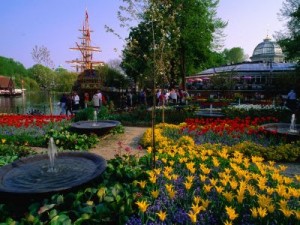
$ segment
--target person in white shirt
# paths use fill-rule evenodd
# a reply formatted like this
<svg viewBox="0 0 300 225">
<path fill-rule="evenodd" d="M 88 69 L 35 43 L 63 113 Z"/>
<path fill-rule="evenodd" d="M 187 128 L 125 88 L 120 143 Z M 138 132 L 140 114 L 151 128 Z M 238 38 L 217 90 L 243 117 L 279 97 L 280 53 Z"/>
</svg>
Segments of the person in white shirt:
<svg viewBox="0 0 300 225">
<path fill-rule="evenodd" d="M 80 98 L 77 92 L 74 92 L 73 98 L 74 104 L 74 108 L 73 109 L 75 110 L 79 110 L 80 100 Z"/>
<path fill-rule="evenodd" d="M 96 112 L 97 111 L 98 113 L 100 106 L 100 102 L 98 93 L 95 93 L 93 96 L 92 100 L 93 104 L 93 106 Z"/>
<path fill-rule="evenodd" d="M 98 89 L 97 94 L 99 98 L 99 109 L 102 105 L 102 94 L 100 90 L 99 91 Z"/>
</svg>

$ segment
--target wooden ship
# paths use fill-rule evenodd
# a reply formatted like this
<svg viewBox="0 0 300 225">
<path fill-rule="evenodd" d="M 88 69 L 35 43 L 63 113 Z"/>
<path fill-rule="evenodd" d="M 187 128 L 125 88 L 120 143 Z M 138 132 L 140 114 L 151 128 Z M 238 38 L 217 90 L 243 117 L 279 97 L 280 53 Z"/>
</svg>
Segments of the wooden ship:
<svg viewBox="0 0 300 225">
<path fill-rule="evenodd" d="M 78 77 L 73 89 L 81 94 L 85 93 L 89 93 L 90 96 L 97 91 L 101 89 L 103 83 L 100 75 L 96 68 L 105 64 L 101 61 L 97 61 L 93 59 L 93 52 L 101 52 L 100 47 L 91 46 L 91 34 L 92 30 L 90 30 L 89 22 L 89 18 L 87 10 L 85 12 L 85 19 L 82 28 L 78 30 L 81 32 L 80 43 L 76 42 L 76 46 L 69 49 L 79 51 L 81 54 L 81 58 L 73 60 L 66 62 L 72 64 L 72 67 L 75 67 L 77 72 L 79 73 Z"/>
</svg>

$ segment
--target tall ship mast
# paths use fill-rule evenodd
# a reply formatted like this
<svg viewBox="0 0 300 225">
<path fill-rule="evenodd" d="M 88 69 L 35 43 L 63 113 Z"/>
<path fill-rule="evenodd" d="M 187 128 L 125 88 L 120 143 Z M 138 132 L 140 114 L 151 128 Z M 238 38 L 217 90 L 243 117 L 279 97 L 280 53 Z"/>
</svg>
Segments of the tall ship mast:
<svg viewBox="0 0 300 225">
<path fill-rule="evenodd" d="M 85 15 L 85 20 L 82 29 L 78 30 L 82 33 L 82 36 L 78 38 L 80 39 L 79 45 L 76 41 L 76 47 L 72 47 L 69 49 L 73 50 L 80 51 L 81 55 L 81 57 L 82 58 L 69 61 L 66 62 L 72 64 L 74 64 L 71 66 L 76 68 L 76 72 L 83 72 L 87 70 L 92 70 L 98 66 L 104 65 L 105 64 L 101 61 L 97 61 L 93 60 L 93 53 L 96 52 L 101 52 L 100 47 L 91 46 L 91 34 L 92 30 L 90 30 L 89 23 L 89 19 L 87 10 L 86 8 Z"/>
</svg>

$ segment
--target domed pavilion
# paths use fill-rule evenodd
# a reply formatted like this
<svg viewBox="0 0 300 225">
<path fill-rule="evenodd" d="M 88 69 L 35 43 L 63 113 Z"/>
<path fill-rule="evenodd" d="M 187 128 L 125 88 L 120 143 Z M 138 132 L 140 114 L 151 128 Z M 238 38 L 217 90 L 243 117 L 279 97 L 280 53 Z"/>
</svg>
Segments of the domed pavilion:
<svg viewBox="0 0 300 225">
<path fill-rule="evenodd" d="M 267 36 L 263 41 L 256 46 L 251 57 L 250 56 L 251 61 L 211 68 L 205 70 L 186 78 L 186 86 L 189 91 L 193 92 L 209 90 L 217 90 L 218 88 L 212 82 L 214 76 L 223 77 L 231 80 L 231 88 L 226 88 L 242 92 L 261 92 L 271 88 L 276 89 L 275 85 L 276 81 L 275 79 L 283 75 L 290 74 L 295 72 L 296 64 L 294 63 L 284 61 L 284 55 L 281 47 Z"/>
</svg>

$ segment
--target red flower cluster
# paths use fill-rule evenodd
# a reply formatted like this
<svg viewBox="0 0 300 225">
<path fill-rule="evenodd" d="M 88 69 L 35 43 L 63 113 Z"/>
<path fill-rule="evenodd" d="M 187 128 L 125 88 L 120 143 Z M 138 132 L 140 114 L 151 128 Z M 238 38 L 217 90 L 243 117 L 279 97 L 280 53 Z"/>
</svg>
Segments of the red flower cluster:
<svg viewBox="0 0 300 225">
<path fill-rule="evenodd" d="M 225 132 L 230 135 L 230 134 L 234 134 L 238 133 L 243 134 L 249 134 L 249 135 L 258 133 L 263 130 L 259 125 L 269 122 L 277 122 L 277 119 L 273 117 L 253 118 L 248 117 L 244 119 L 239 118 L 231 119 L 224 119 L 218 118 L 216 119 L 210 118 L 192 119 L 188 119 L 185 121 L 187 125 L 183 129 L 189 132 L 196 132 L 200 135 L 207 133 L 208 131 L 212 131 L 217 134 L 221 135 Z"/>
<path fill-rule="evenodd" d="M 23 127 L 36 126 L 41 127 L 51 122 L 59 122 L 63 120 L 67 120 L 71 118 L 63 115 L 22 115 L 8 114 L 6 115 L 0 115 L 0 126 L 4 126 Z"/>
</svg>

